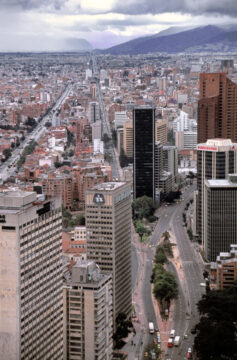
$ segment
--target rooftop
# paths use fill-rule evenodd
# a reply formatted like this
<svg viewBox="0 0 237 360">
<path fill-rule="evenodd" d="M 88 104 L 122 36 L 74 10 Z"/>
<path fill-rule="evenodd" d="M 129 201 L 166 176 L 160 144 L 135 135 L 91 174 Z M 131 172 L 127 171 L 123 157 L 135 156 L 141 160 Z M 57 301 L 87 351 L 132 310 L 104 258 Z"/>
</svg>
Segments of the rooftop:
<svg viewBox="0 0 237 360">
<path fill-rule="evenodd" d="M 104 182 L 106 183 L 102 183 L 95 185 L 92 189 L 92 190 L 105 191 L 109 191 L 117 189 L 122 186 L 126 184 L 126 182 Z"/>
</svg>

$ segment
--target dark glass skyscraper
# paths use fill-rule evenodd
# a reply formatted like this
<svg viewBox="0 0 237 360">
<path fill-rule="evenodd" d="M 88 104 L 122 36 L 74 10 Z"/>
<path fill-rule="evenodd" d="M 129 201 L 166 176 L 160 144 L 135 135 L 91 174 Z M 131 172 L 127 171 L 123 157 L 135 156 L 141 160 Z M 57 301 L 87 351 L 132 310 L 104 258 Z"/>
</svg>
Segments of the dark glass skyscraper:
<svg viewBox="0 0 237 360">
<path fill-rule="evenodd" d="M 144 195 L 151 197 L 155 200 L 155 108 L 151 107 L 135 107 L 133 111 L 133 120 L 134 142 L 134 155 L 133 178 L 133 185 L 134 199 L 140 197 Z"/>
</svg>

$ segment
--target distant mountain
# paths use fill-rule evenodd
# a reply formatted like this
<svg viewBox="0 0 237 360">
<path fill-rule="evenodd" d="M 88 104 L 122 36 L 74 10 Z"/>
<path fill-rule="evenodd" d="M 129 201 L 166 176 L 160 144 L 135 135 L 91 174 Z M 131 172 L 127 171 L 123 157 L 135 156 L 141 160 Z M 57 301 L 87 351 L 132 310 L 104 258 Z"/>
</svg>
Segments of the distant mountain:
<svg viewBox="0 0 237 360">
<path fill-rule="evenodd" d="M 64 51 L 89 51 L 93 49 L 92 45 L 86 40 L 81 38 L 68 38 L 70 39 L 65 39 L 62 46 Z"/>
<path fill-rule="evenodd" d="M 193 28 L 188 30 L 182 31 L 182 28 L 171 28 L 163 32 L 150 36 L 134 39 L 124 43 L 112 47 L 102 51 L 102 52 L 116 55 L 119 54 L 140 54 L 158 52 L 176 53 L 190 51 L 190 52 L 211 51 L 230 51 L 237 50 L 237 29 L 231 28 L 227 29 L 227 28 L 209 25 L 203 27 Z"/>
</svg>

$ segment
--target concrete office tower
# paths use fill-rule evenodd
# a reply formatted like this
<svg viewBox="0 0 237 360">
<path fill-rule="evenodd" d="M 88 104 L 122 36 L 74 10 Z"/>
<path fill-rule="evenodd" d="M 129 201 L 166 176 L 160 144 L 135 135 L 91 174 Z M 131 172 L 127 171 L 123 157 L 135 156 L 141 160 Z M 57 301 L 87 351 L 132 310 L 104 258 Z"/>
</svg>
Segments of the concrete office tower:
<svg viewBox="0 0 237 360">
<path fill-rule="evenodd" d="M 224 139 L 212 139 L 202 144 L 198 144 L 197 148 L 198 152 L 197 175 L 198 203 L 197 222 L 197 227 L 199 235 L 201 240 L 204 239 L 204 222 L 203 218 L 204 214 L 203 208 L 205 203 L 205 193 L 204 188 L 206 179 L 226 179 L 229 173 L 233 173 L 237 172 L 237 144 L 230 141 L 232 140 Z"/>
<path fill-rule="evenodd" d="M 166 171 L 171 173 L 173 177 L 174 183 L 178 175 L 178 152 L 177 147 L 173 146 L 163 146 L 163 169 Z"/>
<path fill-rule="evenodd" d="M 97 102 L 90 102 L 89 105 L 89 115 L 88 113 L 89 121 L 90 123 L 94 123 L 98 121 L 100 118 L 99 107 L 99 103 Z"/>
<path fill-rule="evenodd" d="M 129 183 L 121 182 L 109 182 L 96 185 L 91 189 L 86 191 L 86 204 L 85 208 L 86 212 L 87 242 L 87 258 L 96 262 L 102 271 L 112 275 L 113 287 L 113 321 L 115 327 L 115 320 L 117 315 L 121 312 L 130 315 L 132 303 L 131 270 L 131 188 Z"/>
<path fill-rule="evenodd" d="M 115 112 L 114 118 L 115 128 L 116 130 L 118 127 L 122 127 L 125 123 L 127 119 L 126 111 L 122 112 Z"/>
<path fill-rule="evenodd" d="M 123 135 L 124 133 L 123 140 L 123 146 L 125 154 L 127 157 L 132 159 L 133 157 L 133 136 L 134 138 L 133 129 L 133 125 L 132 121 L 128 121 L 124 124 L 123 129 Z"/>
<path fill-rule="evenodd" d="M 160 142 L 156 142 L 155 145 L 155 163 L 154 161 L 155 167 L 155 189 L 160 189 L 159 188 L 159 182 L 161 175 L 163 171 L 163 148 Z M 157 194 L 157 190 L 156 191 Z"/>
<path fill-rule="evenodd" d="M 135 199 L 144 195 L 148 196 L 155 199 L 155 168 L 154 164 L 155 158 L 155 107 L 143 106 L 145 107 L 135 107 L 133 111 L 133 123 L 134 145 L 133 182 L 133 194 Z"/>
<path fill-rule="evenodd" d="M 112 292 L 112 275 L 102 274 L 98 266 L 92 261 L 85 261 L 79 261 L 72 267 L 71 271 L 65 274 L 65 278 L 63 292 L 63 308 L 64 330 L 64 360 L 79 360 L 83 359 L 90 360 L 112 360 L 112 350 L 113 342 L 112 337 L 113 333 Z"/>
<path fill-rule="evenodd" d="M 197 143 L 197 132 L 195 131 L 179 131 L 175 132 L 175 144 L 178 149 L 178 150 L 189 149 L 196 149 Z"/>
<path fill-rule="evenodd" d="M 62 265 L 61 261 L 62 247 L 61 232 L 62 228 L 61 213 L 61 203 L 59 199 L 49 200 L 44 200 L 44 197 L 38 198 L 35 192 L 10 191 L 0 194 L 0 307 L 0 357 L 7 360 L 26 359 L 40 360 L 45 359 L 62 359 L 63 353 L 63 331 L 62 276 Z"/>
<path fill-rule="evenodd" d="M 203 240 L 204 254 L 208 261 L 215 261 L 217 256 L 221 252 L 227 252 L 229 249 L 231 244 L 237 244 L 237 174 L 230 174 L 227 179 L 211 180 L 205 180 L 205 192 L 204 215 L 204 236 Z"/>
<path fill-rule="evenodd" d="M 234 142 L 237 142 L 237 85 L 227 78 L 226 73 L 204 73 L 200 75 L 200 99 L 198 103 L 198 143 L 202 143 L 212 138 L 219 138 L 230 139 Z"/>
<path fill-rule="evenodd" d="M 166 145 L 167 141 L 168 123 L 168 121 L 166 120 L 157 120 L 155 123 L 155 141 L 157 142 L 159 141 L 162 145 Z"/>
</svg>

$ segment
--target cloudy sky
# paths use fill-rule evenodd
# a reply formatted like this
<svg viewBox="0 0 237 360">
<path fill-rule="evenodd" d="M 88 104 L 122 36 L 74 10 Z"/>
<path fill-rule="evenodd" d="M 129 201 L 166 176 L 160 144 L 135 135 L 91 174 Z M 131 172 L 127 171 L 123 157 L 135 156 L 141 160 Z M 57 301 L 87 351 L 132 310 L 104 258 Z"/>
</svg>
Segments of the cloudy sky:
<svg viewBox="0 0 237 360">
<path fill-rule="evenodd" d="M 66 44 L 73 44 L 76 39 L 85 39 L 91 43 L 94 48 L 105 48 L 124 41 L 137 37 L 156 33 L 171 26 L 189 26 L 198 25 L 236 23 L 237 15 L 237 0 L 123 0 L 0 0 L 0 51 L 57 50 L 65 48 Z"/>
</svg>

